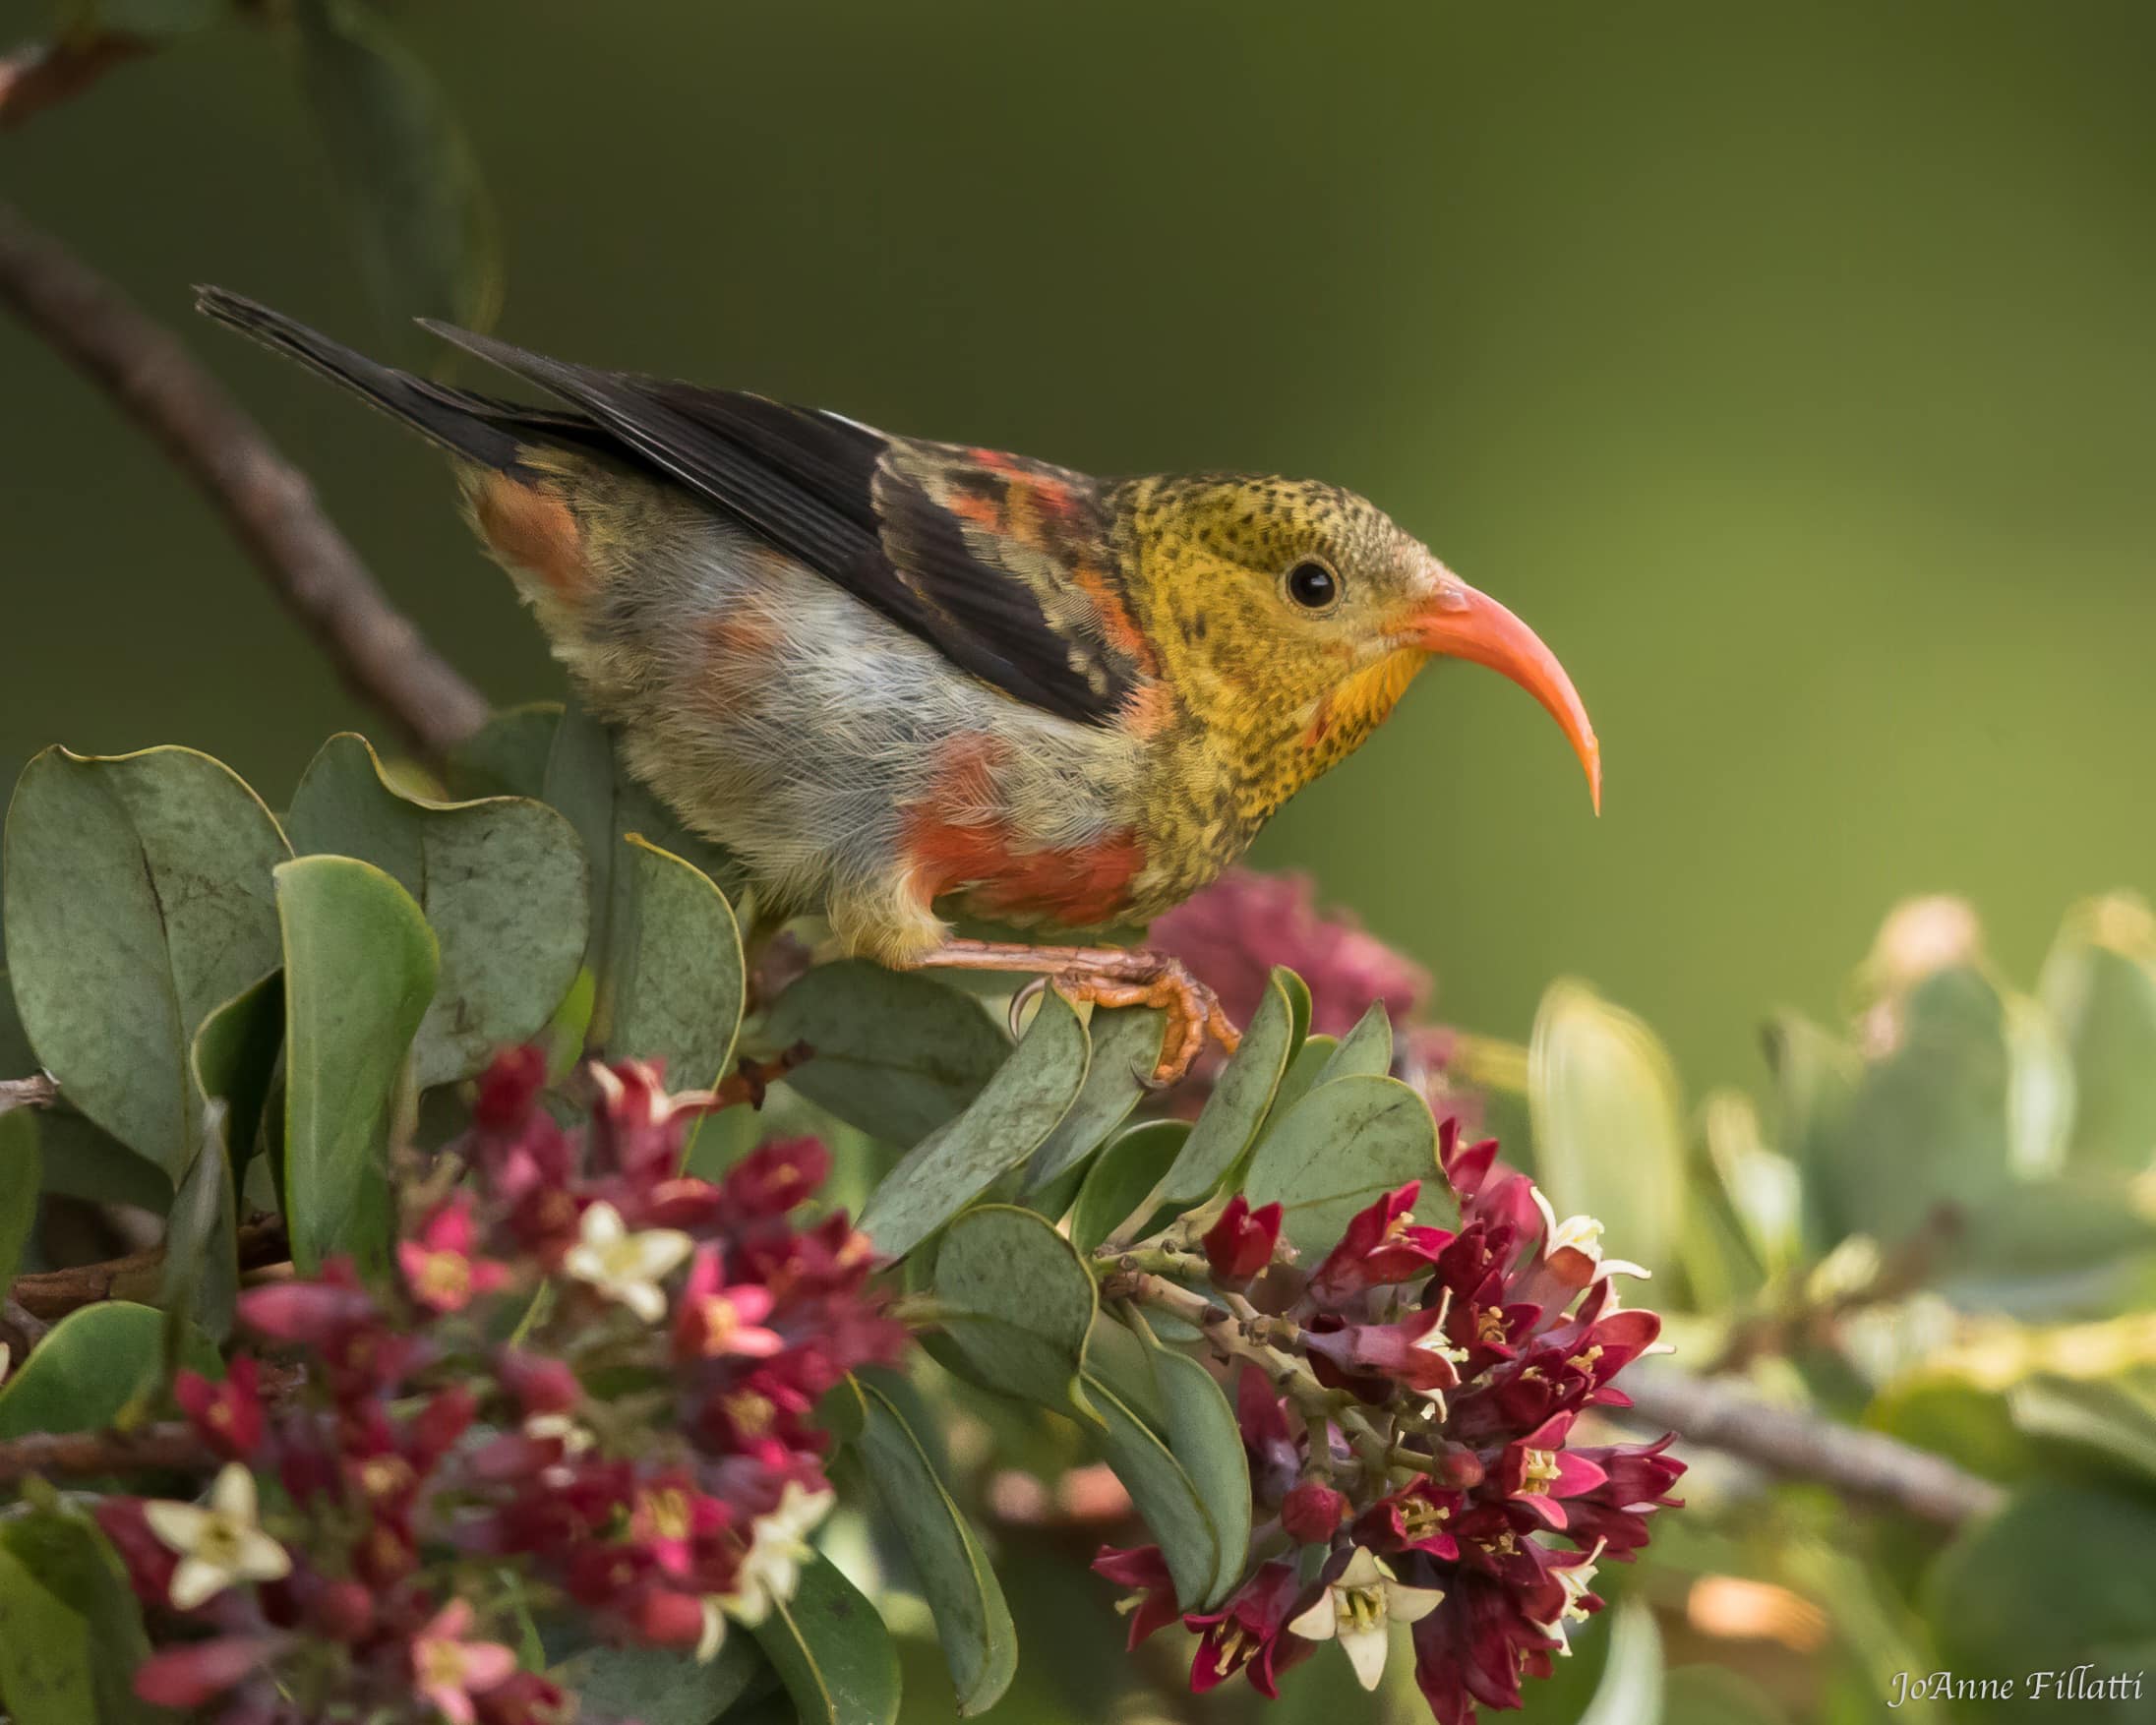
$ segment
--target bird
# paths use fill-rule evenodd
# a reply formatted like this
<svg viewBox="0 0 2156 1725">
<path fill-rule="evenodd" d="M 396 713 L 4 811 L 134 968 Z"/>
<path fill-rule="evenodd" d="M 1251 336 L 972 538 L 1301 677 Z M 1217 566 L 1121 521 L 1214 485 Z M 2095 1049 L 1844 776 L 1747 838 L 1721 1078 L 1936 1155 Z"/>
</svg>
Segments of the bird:
<svg viewBox="0 0 2156 1725">
<path fill-rule="evenodd" d="M 1172 956 L 1100 941 L 1100 930 L 1143 925 L 1219 877 L 1284 803 L 1371 736 L 1432 657 L 1491 667 L 1532 694 L 1565 732 L 1600 810 L 1600 746 L 1573 682 L 1549 647 L 1509 609 L 1465 582 L 1374 504 L 1334 484 L 1220 471 L 1105 479 L 997 449 L 889 435 L 844 416 L 741 391 L 570 363 L 429 319 L 421 327 L 546 398 L 542 406 L 449 386 L 374 360 L 254 300 L 203 286 L 199 310 L 365 398 L 449 453 L 469 523 L 529 607 L 586 709 L 614 729 L 626 766 L 692 830 L 729 848 L 770 917 L 822 914 L 840 950 L 900 970 L 970 970 L 1029 976 L 1079 1005 L 1158 1007 L 1166 1016 L 1155 1086 L 1179 1079 L 1211 1041 L 1231 1053 L 1240 1035 L 1205 984 Z M 960 936 L 958 917 L 1001 923 L 1023 939 Z"/>
</svg>

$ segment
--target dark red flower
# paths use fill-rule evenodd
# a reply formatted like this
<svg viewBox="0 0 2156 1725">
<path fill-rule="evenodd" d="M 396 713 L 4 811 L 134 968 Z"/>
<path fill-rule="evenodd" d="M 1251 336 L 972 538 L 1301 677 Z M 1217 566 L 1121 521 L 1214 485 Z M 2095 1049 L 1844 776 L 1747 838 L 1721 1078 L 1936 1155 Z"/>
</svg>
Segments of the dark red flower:
<svg viewBox="0 0 2156 1725">
<path fill-rule="evenodd" d="M 1236 1381 L 1237 1421 L 1246 1455 L 1254 1497 L 1259 1504 L 1268 1506 L 1282 1502 L 1300 1472 L 1301 1457 L 1286 1404 L 1259 1370 L 1247 1364 L 1242 1367 Z"/>
<path fill-rule="evenodd" d="M 1203 1695 L 1239 1671 L 1245 1672 L 1252 1687 L 1268 1698 L 1278 1698 L 1278 1675 L 1313 1650 L 1313 1644 L 1284 1634 L 1302 1588 L 1294 1569 L 1282 1562 L 1265 1563 L 1218 1612 L 1184 1615 L 1184 1626 L 1202 1636 L 1189 1674 L 1191 1691 Z"/>
<path fill-rule="evenodd" d="M 1203 1238 L 1203 1248 L 1214 1279 L 1225 1285 L 1241 1289 L 1272 1263 L 1279 1240 L 1284 1213 L 1282 1203 L 1272 1202 L 1253 1212 L 1244 1196 L 1237 1192 Z"/>
<path fill-rule="evenodd" d="M 744 1219 L 776 1220 L 804 1203 L 827 1180 L 831 1166 L 831 1153 L 815 1138 L 806 1137 L 777 1141 L 758 1147 L 727 1172 L 722 1183 L 727 1215 Z"/>
<path fill-rule="evenodd" d="M 238 1297 L 235 1310 L 240 1321 L 258 1334 L 273 1341 L 323 1347 L 360 1328 L 373 1325 L 381 1315 L 373 1299 L 360 1286 L 345 1260 L 341 1277 L 336 1264 L 325 1266 L 323 1276 L 315 1279 L 283 1281 L 245 1290 Z"/>
<path fill-rule="evenodd" d="M 1410 1181 L 1355 1215 L 1343 1237 L 1310 1279 L 1308 1297 L 1322 1306 L 1338 1307 L 1371 1287 L 1401 1283 L 1425 1276 L 1454 1236 L 1442 1229 L 1414 1224 L 1410 1209 L 1420 1191 L 1420 1181 Z"/>
<path fill-rule="evenodd" d="M 782 1352 L 786 1344 L 779 1333 L 765 1326 L 776 1302 L 770 1288 L 756 1281 L 726 1286 L 722 1255 L 716 1246 L 706 1245 L 697 1249 L 677 1307 L 674 1340 L 677 1356 L 684 1359 L 713 1359 L 726 1355 L 762 1359 Z"/>
<path fill-rule="evenodd" d="M 92 1511 L 99 1527 L 122 1560 L 134 1591 L 144 1603 L 161 1606 L 169 1605 L 171 1582 L 179 1560 L 177 1554 L 150 1530 L 144 1514 L 144 1500 L 138 1497 L 110 1496 L 97 1500 Z"/>
<path fill-rule="evenodd" d="M 132 1688 L 139 1698 L 152 1705 L 175 1709 L 193 1709 L 229 1691 L 268 1664 L 285 1646 L 286 1636 L 233 1636 L 189 1643 L 153 1654 L 135 1671 Z"/>
<path fill-rule="evenodd" d="M 1534 1430 L 1509 1443 L 1489 1476 L 1491 1486 L 1553 1528 L 1564 1529 L 1568 1523 L 1562 1499 L 1576 1497 L 1602 1484 L 1607 1477 L 1602 1468 L 1581 1454 L 1563 1448 L 1576 1414 L 1568 1412 L 1553 1415 Z"/>
<path fill-rule="evenodd" d="M 1424 1394 L 1452 1389 L 1459 1381 L 1444 1337 L 1435 1331 L 1441 1314 L 1433 1307 L 1383 1324 L 1352 1324 L 1331 1315 L 1317 1317 L 1301 1334 L 1313 1372 L 1327 1388 L 1344 1388 L 1372 1404 L 1386 1400 L 1401 1387 Z"/>
<path fill-rule="evenodd" d="M 509 1280 L 508 1266 L 472 1255 L 475 1238 L 470 1194 L 459 1192 L 446 1201 L 423 1222 L 417 1237 L 397 1243 L 398 1264 L 412 1298 L 433 1313 L 462 1311 L 474 1298 L 496 1290 Z"/>
<path fill-rule="evenodd" d="M 222 1383 L 213 1382 L 193 1371 L 182 1369 L 175 1377 L 173 1387 L 175 1400 L 203 1440 L 221 1457 L 231 1460 L 251 1460 L 259 1451 L 265 1434 L 266 1412 L 259 1395 L 259 1368 L 252 1356 L 240 1355 L 231 1360 Z"/>
<path fill-rule="evenodd" d="M 1412 1550 L 1449 1563 L 1459 1558 L 1459 1545 L 1452 1528 L 1463 1509 L 1464 1493 L 1425 1476 L 1370 1507 L 1355 1520 L 1354 1541 L 1384 1556 Z"/>
<path fill-rule="evenodd" d="M 1150 1545 L 1125 1550 L 1103 1546 L 1091 1567 L 1096 1573 L 1131 1592 L 1117 1608 L 1131 1618 L 1126 1647 L 1133 1648 L 1161 1628 L 1174 1621 L 1179 1613 L 1172 1580 L 1159 1546 Z"/>
<path fill-rule="evenodd" d="M 1565 1504 L 1569 1536 L 1589 1549 L 1600 1548 L 1605 1558 L 1629 1563 L 1648 1541 L 1647 1517 L 1656 1508 L 1682 1508 L 1682 1501 L 1666 1494 L 1685 1469 L 1684 1462 L 1662 1454 L 1674 1440 L 1673 1433 L 1651 1444 L 1588 1447 L 1577 1453 L 1605 1470 L 1605 1480 Z"/>
</svg>

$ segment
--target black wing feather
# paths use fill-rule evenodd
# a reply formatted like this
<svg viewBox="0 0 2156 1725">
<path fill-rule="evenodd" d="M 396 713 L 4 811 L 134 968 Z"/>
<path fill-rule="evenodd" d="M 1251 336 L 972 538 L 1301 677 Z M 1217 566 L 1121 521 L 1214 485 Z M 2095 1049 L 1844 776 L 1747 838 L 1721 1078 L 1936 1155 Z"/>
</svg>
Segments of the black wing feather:
<svg viewBox="0 0 2156 1725">
<path fill-rule="evenodd" d="M 574 365 L 430 320 L 431 331 L 552 393 L 582 413 L 631 454 L 694 491 L 778 548 L 821 573 L 942 652 L 953 664 L 1020 699 L 1063 718 L 1094 725 L 1109 723 L 1128 688 L 1127 681 L 1088 675 L 1072 658 L 1098 663 L 1097 642 L 1075 642 L 1056 630 L 1024 581 L 974 557 L 957 523 L 927 495 L 889 472 L 885 438 L 847 420 L 748 394 Z M 902 516 L 909 554 L 903 569 L 892 560 L 883 535 L 888 516 Z M 564 417 L 533 413 L 531 423 Z"/>
</svg>

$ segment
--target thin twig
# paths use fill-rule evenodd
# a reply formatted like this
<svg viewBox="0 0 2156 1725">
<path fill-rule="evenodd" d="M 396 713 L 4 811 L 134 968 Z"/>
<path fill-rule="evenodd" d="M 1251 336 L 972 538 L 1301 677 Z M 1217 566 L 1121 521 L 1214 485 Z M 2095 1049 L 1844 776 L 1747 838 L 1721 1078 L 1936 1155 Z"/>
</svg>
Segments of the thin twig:
<svg viewBox="0 0 2156 1725">
<path fill-rule="evenodd" d="M 30 1434 L 0 1443 L 0 1488 L 10 1487 L 29 1475 L 81 1478 L 133 1472 L 144 1469 L 202 1470 L 213 1464 L 215 1457 L 192 1426 L 178 1421 L 157 1423 L 129 1432 L 110 1431 Z"/>
<path fill-rule="evenodd" d="M 58 1086 L 48 1074 L 37 1074 L 18 1079 L 0 1079 L 0 1114 L 18 1107 L 48 1107 L 58 1097 Z"/>
<path fill-rule="evenodd" d="M 134 1299 L 153 1303 L 163 1273 L 164 1249 L 161 1244 L 126 1256 L 92 1264 L 18 1277 L 10 1289 L 11 1302 L 36 1319 L 51 1323 L 81 1307 L 111 1299 Z M 285 1227 L 280 1218 L 259 1218 L 242 1224 L 238 1236 L 238 1263 L 243 1272 L 284 1260 L 290 1253 Z"/>
<path fill-rule="evenodd" d="M 1633 1398 L 1633 1409 L 1617 1415 L 1628 1423 L 1674 1430 L 1683 1442 L 1726 1452 L 1780 1475 L 1822 1482 L 1849 1497 L 1890 1506 L 1915 1517 L 1949 1528 L 1998 1509 L 2005 1497 L 2000 1487 L 1939 1457 L 1878 1433 L 1851 1428 L 1810 1413 L 1776 1406 L 1707 1379 L 1666 1367 L 1652 1366 L 1629 1371 L 1621 1386 Z"/>
<path fill-rule="evenodd" d="M 408 741 L 430 755 L 440 754 L 477 730 L 487 717 L 487 703 L 391 605 L 346 540 L 323 514 L 309 483 L 172 334 L 143 314 L 110 282 L 0 202 L 0 303 L 110 395 L 210 498 L 279 598 L 326 650 L 353 691 L 389 717 Z"/>
</svg>

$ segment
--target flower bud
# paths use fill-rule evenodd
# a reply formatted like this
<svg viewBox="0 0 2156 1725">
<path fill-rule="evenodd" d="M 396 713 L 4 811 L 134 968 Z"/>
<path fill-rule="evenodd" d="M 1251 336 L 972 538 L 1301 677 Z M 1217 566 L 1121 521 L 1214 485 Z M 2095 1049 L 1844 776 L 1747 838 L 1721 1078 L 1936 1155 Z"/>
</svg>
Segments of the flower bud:
<svg viewBox="0 0 2156 1725">
<path fill-rule="evenodd" d="M 1300 1545 L 1329 1543 L 1348 1510 L 1348 1500 L 1342 1493 L 1316 1480 L 1304 1480 L 1289 1491 L 1282 1506 L 1281 1519 L 1284 1529 Z"/>
<path fill-rule="evenodd" d="M 1244 1196 L 1236 1193 L 1202 1242 L 1213 1277 L 1223 1284 L 1237 1287 L 1245 1285 L 1270 1265 L 1277 1249 L 1284 1212 L 1281 1203 L 1273 1202 L 1253 1212 Z"/>
</svg>

